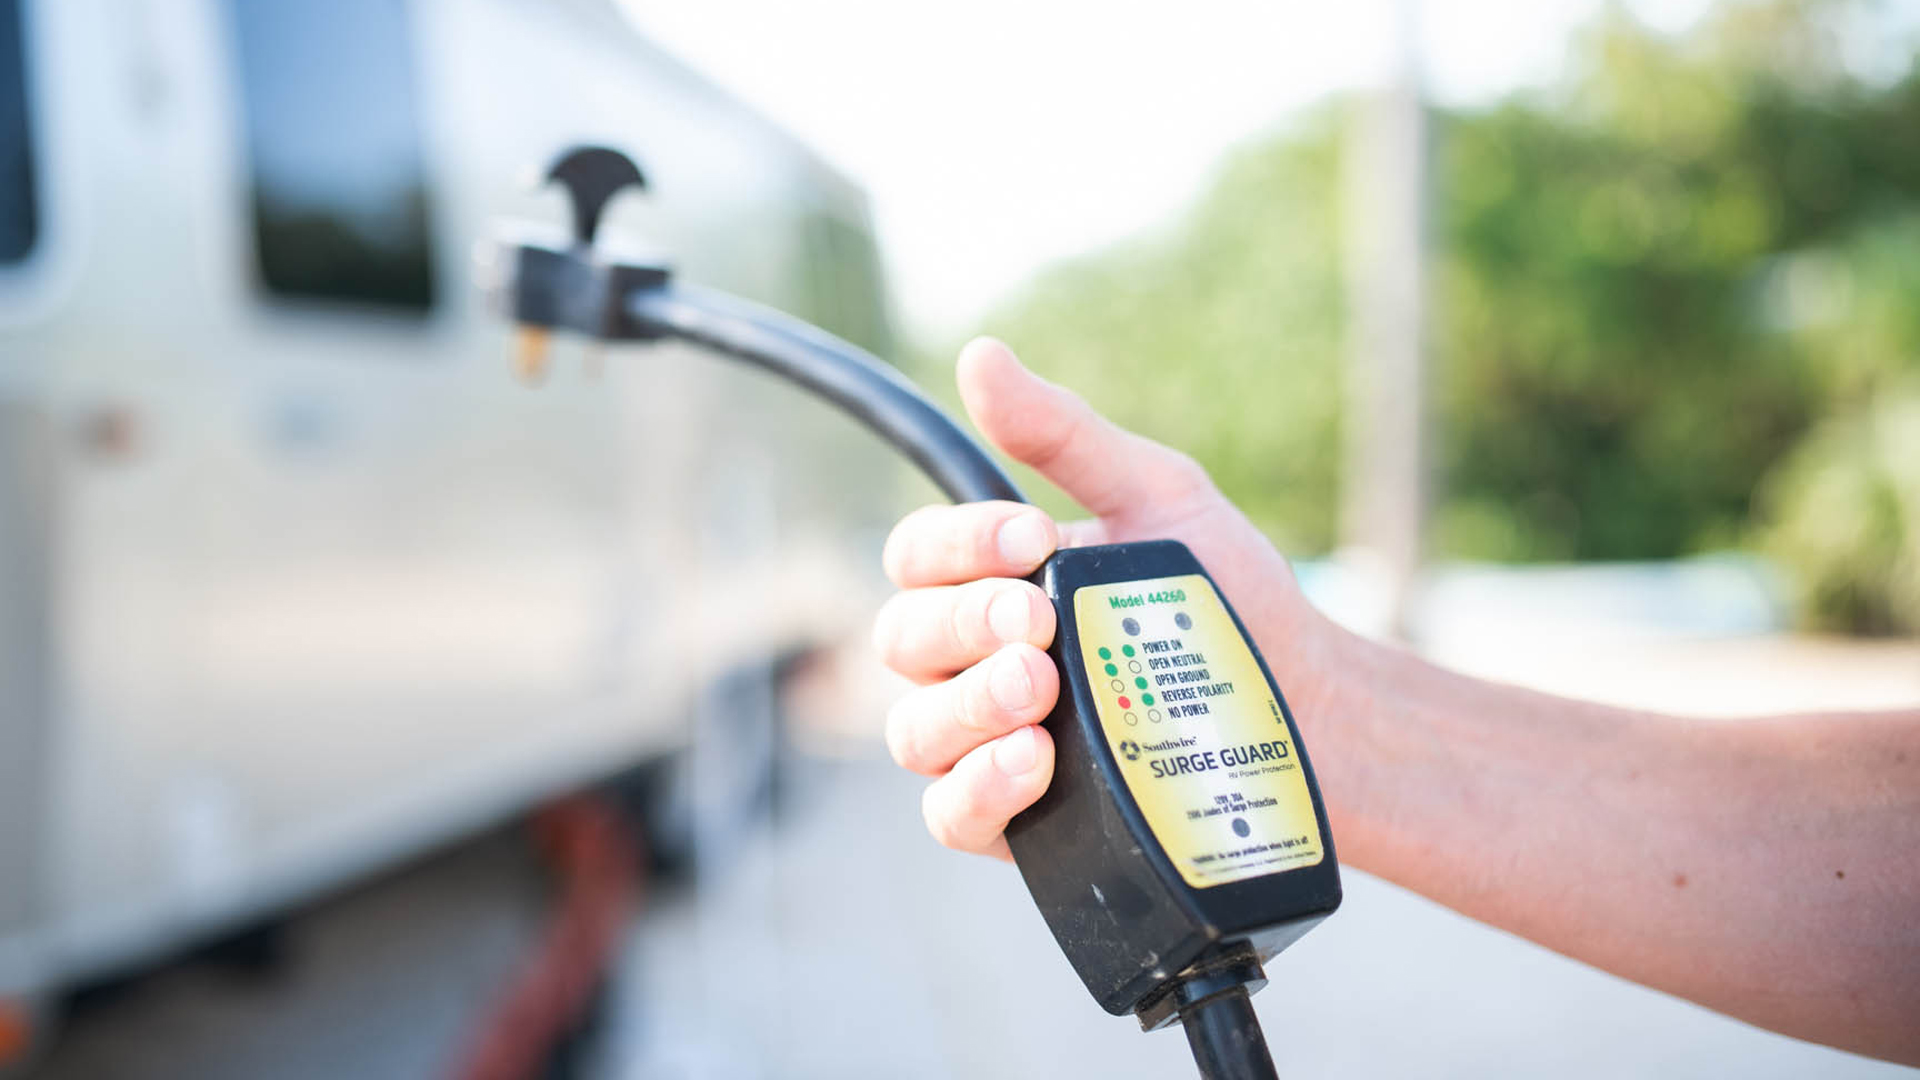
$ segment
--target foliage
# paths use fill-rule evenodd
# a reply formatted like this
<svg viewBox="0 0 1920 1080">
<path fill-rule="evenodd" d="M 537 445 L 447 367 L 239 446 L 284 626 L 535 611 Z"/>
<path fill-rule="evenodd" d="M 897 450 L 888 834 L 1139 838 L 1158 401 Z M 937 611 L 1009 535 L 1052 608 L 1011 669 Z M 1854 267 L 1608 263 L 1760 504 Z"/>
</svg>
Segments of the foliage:
<svg viewBox="0 0 1920 1080">
<path fill-rule="evenodd" d="M 1208 198 L 1172 233 L 1057 267 L 1039 277 L 1019 303 L 990 319 L 987 330 L 1007 340 L 1042 374 L 1073 387 L 1118 423 L 1183 448 L 1209 467 L 1218 483 L 1281 541 L 1297 549 L 1323 550 L 1333 542 L 1336 493 L 1342 302 L 1336 216 L 1326 210 L 1337 198 L 1338 128 L 1321 115 L 1277 142 L 1238 153 L 1223 169 Z"/>
<path fill-rule="evenodd" d="M 1882 633 L 1920 629 L 1920 387 L 1883 398 L 1858 413 L 1841 414 L 1824 420 L 1770 477 L 1761 494 L 1770 520 L 1762 535 L 1765 550 L 1796 571 L 1802 607 L 1822 624 Z"/>
<path fill-rule="evenodd" d="M 1920 81 L 1877 91 L 1849 79 L 1820 45 L 1823 7 L 1730 7 L 1691 41 L 1669 42 L 1611 14 L 1589 33 L 1571 91 L 1550 102 L 1515 102 L 1450 122 L 1439 169 L 1445 196 L 1436 304 L 1444 314 L 1436 347 L 1445 499 L 1436 525 L 1441 550 L 1497 558 L 1650 558 L 1722 544 L 1746 532 L 1755 485 L 1834 401 L 1825 391 L 1834 356 L 1784 331 L 1776 275 L 1800 257 L 1880 228 L 1891 210 L 1920 206 L 1920 149 L 1905 132 L 1920 130 Z M 1905 365 L 1915 341 L 1873 359 L 1881 369 Z"/>
<path fill-rule="evenodd" d="M 1776 553 L 1810 582 L 1813 615 L 1860 630 L 1920 625 L 1920 615 L 1890 599 L 1889 574 L 1913 571 L 1914 517 L 1894 515 L 1853 541 L 1834 507 L 1868 508 L 1914 477 L 1885 460 L 1913 412 L 1880 407 L 1920 366 L 1920 70 L 1894 81 L 1862 79 L 1841 62 L 1861 8 L 1840 1 L 1764 0 L 1726 4 L 1685 37 L 1663 37 L 1610 8 L 1576 43 L 1571 77 L 1553 90 L 1435 116 L 1434 405 L 1440 454 L 1433 546 L 1440 555 L 1517 560 L 1669 557 L 1750 540 Z M 988 323 L 1042 372 L 1076 387 L 1123 423 L 1192 451 L 1262 526 L 1297 553 L 1326 550 L 1336 539 L 1344 320 L 1339 238 L 1342 104 L 1337 102 L 1235 155 L 1193 213 L 1167 233 L 1053 268 Z"/>
</svg>

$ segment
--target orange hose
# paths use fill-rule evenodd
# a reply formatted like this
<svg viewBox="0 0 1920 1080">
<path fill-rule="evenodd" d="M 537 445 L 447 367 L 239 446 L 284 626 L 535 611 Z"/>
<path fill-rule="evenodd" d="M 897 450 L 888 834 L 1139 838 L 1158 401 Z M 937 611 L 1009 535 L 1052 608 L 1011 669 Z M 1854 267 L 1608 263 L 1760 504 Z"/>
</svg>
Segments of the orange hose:
<svg viewBox="0 0 1920 1080">
<path fill-rule="evenodd" d="M 640 866 L 632 833 L 606 799 L 577 795 L 548 806 L 535 815 L 533 826 L 559 881 L 560 895 L 551 920 L 504 995 L 493 1005 L 451 1075 L 458 1080 L 532 1080 L 559 1042 L 583 1023 L 597 986 L 605 979 L 619 946 L 620 932 L 641 892 Z"/>
<path fill-rule="evenodd" d="M 5 999 L 0 999 L 0 1068 L 19 1063 L 24 1060 L 33 1042 L 33 1025 L 30 1013 L 24 1005 Z"/>
</svg>

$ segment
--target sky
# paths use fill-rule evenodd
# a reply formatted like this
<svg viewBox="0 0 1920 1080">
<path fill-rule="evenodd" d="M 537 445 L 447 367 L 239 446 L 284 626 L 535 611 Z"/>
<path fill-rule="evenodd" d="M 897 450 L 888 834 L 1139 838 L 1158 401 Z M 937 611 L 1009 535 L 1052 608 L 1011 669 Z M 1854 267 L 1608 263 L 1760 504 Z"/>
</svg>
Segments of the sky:
<svg viewBox="0 0 1920 1080">
<path fill-rule="evenodd" d="M 901 0 L 620 0 L 642 31 L 790 130 L 867 188 L 897 308 L 907 331 L 923 340 L 956 337 L 1050 261 L 1100 248 L 1167 222 L 1195 199 L 1232 145 L 1275 128 L 1313 102 L 1344 89 L 1380 85 L 1413 62 L 1434 98 L 1467 103 L 1550 80 L 1563 68 L 1570 34 L 1600 8 L 1602 0 L 1192 0 L 1179 4 L 1075 0 L 981 0 L 939 5 Z M 1700 16 L 1708 0 L 1641 0 L 1627 5 L 1652 25 L 1678 31 Z"/>
</svg>

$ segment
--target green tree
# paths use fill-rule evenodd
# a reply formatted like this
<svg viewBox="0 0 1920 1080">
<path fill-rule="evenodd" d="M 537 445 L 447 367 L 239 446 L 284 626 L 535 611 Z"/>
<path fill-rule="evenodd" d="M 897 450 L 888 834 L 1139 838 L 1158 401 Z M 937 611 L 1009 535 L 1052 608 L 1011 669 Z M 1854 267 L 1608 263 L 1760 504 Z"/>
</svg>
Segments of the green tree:
<svg viewBox="0 0 1920 1080">
<path fill-rule="evenodd" d="M 989 318 L 987 329 L 1014 344 L 1037 371 L 1073 386 L 1122 424 L 1185 448 L 1206 464 L 1227 492 L 1276 537 L 1296 550 L 1324 550 L 1334 541 L 1342 322 L 1337 217 L 1338 128 L 1331 113 L 1312 116 L 1281 139 L 1246 149 L 1227 162 L 1205 200 L 1170 232 L 1059 266 L 1041 275 L 1018 302 Z"/>
<path fill-rule="evenodd" d="M 1901 488 L 1912 475 L 1886 459 L 1912 443 L 1903 434 L 1920 360 L 1920 70 L 1890 81 L 1863 79 L 1842 62 L 1871 9 L 1838 0 L 1729 2 L 1682 38 L 1657 34 L 1610 8 L 1577 40 L 1564 82 L 1481 109 L 1436 113 L 1435 400 L 1441 455 L 1434 547 L 1445 556 L 1510 560 L 1664 558 L 1737 543 L 1758 543 L 1799 573 L 1815 620 L 1857 629 L 1920 627 L 1915 591 L 1895 586 L 1920 531 Z M 1346 348 L 1338 238 L 1342 104 L 1334 102 L 1235 154 L 1195 209 L 1167 233 L 1050 269 L 988 323 L 1044 372 L 1073 384 L 1124 423 L 1192 450 L 1259 523 L 1294 552 L 1322 552 L 1335 540 L 1342 358 Z M 1841 497 L 1851 491 L 1862 529 L 1826 520 Z"/>
<path fill-rule="evenodd" d="M 1834 356 L 1783 332 L 1775 277 L 1795 258 L 1882 227 L 1891 215 L 1920 205 L 1920 149 L 1904 131 L 1920 130 L 1920 82 L 1875 89 L 1847 76 L 1827 28 L 1837 5 L 1729 5 L 1688 40 L 1668 40 L 1611 11 L 1583 38 L 1574 79 L 1558 92 L 1448 119 L 1443 147 L 1438 364 L 1446 494 L 1436 525 L 1441 550 L 1494 558 L 1659 558 L 1726 543 L 1746 532 L 1757 483 L 1835 402 L 1829 393 Z M 1905 364 L 1896 350 L 1872 361 L 1879 368 Z"/>
</svg>

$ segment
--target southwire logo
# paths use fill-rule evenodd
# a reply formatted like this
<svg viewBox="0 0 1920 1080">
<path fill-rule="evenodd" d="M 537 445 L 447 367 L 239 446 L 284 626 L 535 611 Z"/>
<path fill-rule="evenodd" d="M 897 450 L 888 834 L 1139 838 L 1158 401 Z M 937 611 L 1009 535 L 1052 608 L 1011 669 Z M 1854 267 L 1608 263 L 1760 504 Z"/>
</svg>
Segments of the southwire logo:
<svg viewBox="0 0 1920 1080">
<path fill-rule="evenodd" d="M 1146 745 L 1144 749 L 1150 752 L 1159 752 L 1186 748 L 1196 745 L 1198 741 L 1195 737 L 1184 737 L 1167 739 L 1160 742 Z"/>
</svg>

